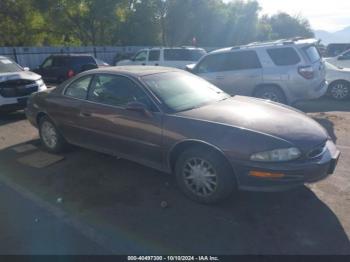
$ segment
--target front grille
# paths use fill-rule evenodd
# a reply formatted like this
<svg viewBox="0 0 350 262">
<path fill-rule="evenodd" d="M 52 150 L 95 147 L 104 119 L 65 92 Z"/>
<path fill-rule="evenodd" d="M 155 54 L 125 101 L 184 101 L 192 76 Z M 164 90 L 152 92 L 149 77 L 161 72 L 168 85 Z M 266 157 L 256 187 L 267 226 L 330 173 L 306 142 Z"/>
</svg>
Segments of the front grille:
<svg viewBox="0 0 350 262">
<path fill-rule="evenodd" d="M 35 81 L 18 79 L 20 80 L 12 80 L 0 83 L 0 95 L 5 98 L 20 97 L 28 96 L 33 93 L 38 91 L 38 86 Z"/>
<path fill-rule="evenodd" d="M 308 153 L 308 158 L 315 158 L 321 156 L 324 152 L 326 148 L 326 143 L 324 143 L 320 145 L 315 148 Z"/>
</svg>

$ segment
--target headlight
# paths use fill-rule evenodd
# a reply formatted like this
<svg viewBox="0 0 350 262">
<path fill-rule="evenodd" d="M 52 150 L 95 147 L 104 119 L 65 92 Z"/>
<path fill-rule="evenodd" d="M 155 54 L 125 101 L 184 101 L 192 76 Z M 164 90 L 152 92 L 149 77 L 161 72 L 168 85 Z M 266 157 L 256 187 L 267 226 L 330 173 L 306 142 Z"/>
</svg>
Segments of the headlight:
<svg viewBox="0 0 350 262">
<path fill-rule="evenodd" d="M 277 162 L 288 161 L 296 159 L 300 157 L 301 153 L 299 149 L 297 148 L 291 147 L 293 148 L 279 149 L 256 153 L 252 155 L 251 155 L 250 159 L 253 161 L 268 162 Z"/>
</svg>

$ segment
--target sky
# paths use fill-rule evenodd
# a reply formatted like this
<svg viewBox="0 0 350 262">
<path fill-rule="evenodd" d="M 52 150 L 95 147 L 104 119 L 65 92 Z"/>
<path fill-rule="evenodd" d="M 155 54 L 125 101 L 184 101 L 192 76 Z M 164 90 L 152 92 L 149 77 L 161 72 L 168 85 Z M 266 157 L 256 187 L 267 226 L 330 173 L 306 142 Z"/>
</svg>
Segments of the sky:
<svg viewBox="0 0 350 262">
<path fill-rule="evenodd" d="M 262 8 L 262 13 L 267 14 L 273 14 L 279 11 L 282 11 L 287 13 L 293 15 L 299 14 L 308 19 L 311 25 L 314 30 L 325 30 L 330 32 L 334 32 L 342 29 L 350 25 L 350 0 L 257 0 Z M 227 1 L 234 1 L 232 0 L 224 0 Z"/>
</svg>

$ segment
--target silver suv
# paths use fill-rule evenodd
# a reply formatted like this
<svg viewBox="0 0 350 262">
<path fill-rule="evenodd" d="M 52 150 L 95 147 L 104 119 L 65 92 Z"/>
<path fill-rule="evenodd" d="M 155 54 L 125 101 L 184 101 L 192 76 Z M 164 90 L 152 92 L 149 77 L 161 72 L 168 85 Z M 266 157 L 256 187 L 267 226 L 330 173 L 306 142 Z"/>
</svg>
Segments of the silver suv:
<svg viewBox="0 0 350 262">
<path fill-rule="evenodd" d="M 327 90 L 327 83 L 325 79 L 325 66 L 317 47 L 317 40 L 313 39 L 291 39 L 265 43 L 254 43 L 244 46 L 221 49 L 212 52 L 206 55 L 195 64 L 187 66 L 187 70 L 202 77 L 220 88 L 230 94 L 252 96 L 271 100 L 277 102 L 288 104 L 292 104 L 300 100 L 316 99 L 324 95 Z"/>
</svg>

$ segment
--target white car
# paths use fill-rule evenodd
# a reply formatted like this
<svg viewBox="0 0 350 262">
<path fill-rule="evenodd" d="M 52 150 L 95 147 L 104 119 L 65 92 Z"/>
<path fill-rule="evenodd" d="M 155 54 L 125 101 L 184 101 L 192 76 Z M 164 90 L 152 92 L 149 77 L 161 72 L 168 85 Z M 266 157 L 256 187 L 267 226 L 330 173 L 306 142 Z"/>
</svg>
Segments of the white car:
<svg viewBox="0 0 350 262">
<path fill-rule="evenodd" d="M 35 92 L 42 91 L 46 90 L 47 88 L 40 75 L 29 71 L 29 68 L 23 68 L 10 59 L 4 56 L 0 56 L 0 112 L 9 112 L 19 110 L 25 108 L 27 100 L 30 95 Z"/>
<path fill-rule="evenodd" d="M 173 67 L 181 69 L 185 69 L 188 64 L 197 62 L 206 52 L 204 49 L 192 47 L 181 47 L 179 48 L 155 48 L 143 49 L 136 53 L 132 59 L 124 60 L 117 62 L 115 66 L 136 65 L 147 65 L 158 66 Z"/>
<path fill-rule="evenodd" d="M 350 68 L 350 50 L 348 50 L 335 57 L 324 58 L 324 60 L 338 67 L 346 68 Z"/>
<path fill-rule="evenodd" d="M 333 98 L 339 100 L 343 100 L 349 98 L 350 92 L 350 68 L 345 68 L 337 67 L 333 65 L 328 62 L 325 62 L 326 66 L 326 78 L 329 83 L 328 92 L 329 95 Z"/>
</svg>

